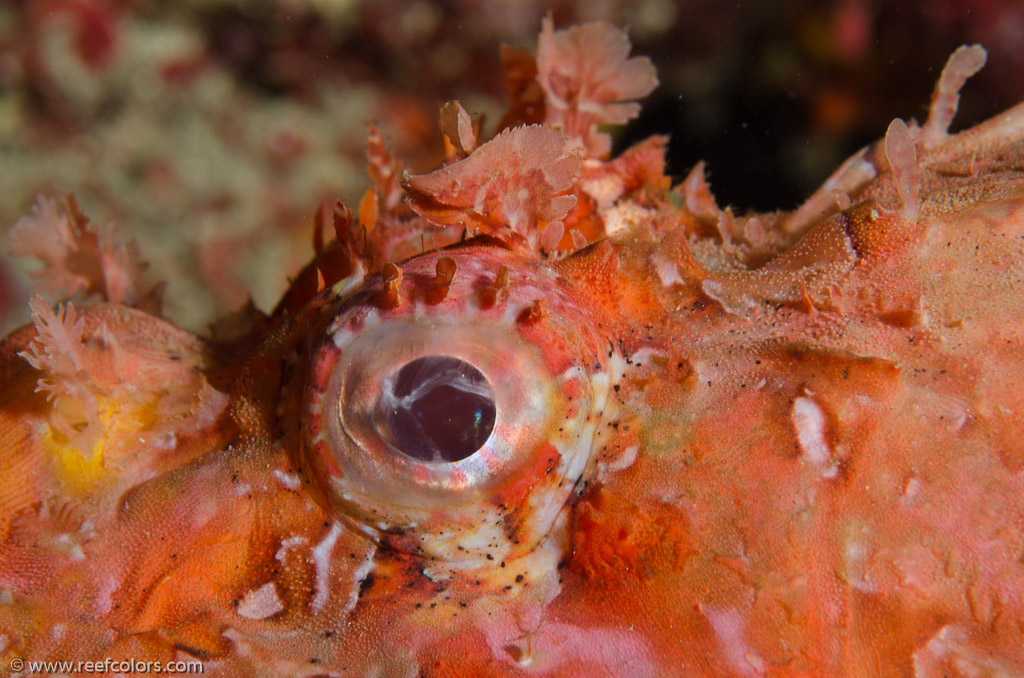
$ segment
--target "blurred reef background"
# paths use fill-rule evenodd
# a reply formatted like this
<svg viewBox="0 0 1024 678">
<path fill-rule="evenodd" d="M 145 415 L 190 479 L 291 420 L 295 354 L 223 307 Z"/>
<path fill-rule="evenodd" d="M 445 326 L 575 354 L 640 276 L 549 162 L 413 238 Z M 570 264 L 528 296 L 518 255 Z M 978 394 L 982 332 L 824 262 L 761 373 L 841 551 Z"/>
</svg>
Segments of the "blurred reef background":
<svg viewBox="0 0 1024 678">
<path fill-rule="evenodd" d="M 498 45 L 534 49 L 541 18 L 550 12 L 558 28 L 597 19 L 628 27 L 635 53 L 652 57 L 662 81 L 636 121 L 617 132 L 616 150 L 654 133 L 670 133 L 670 172 L 679 179 L 702 158 L 719 204 L 743 210 L 792 209 L 853 151 L 881 136 L 893 117 L 924 119 L 934 83 L 949 54 L 962 43 L 981 43 L 988 51 L 988 65 L 966 85 L 954 130 L 975 124 L 1024 99 L 1024 4 L 1011 0 L 805 0 L 728 3 L 704 0 L 174 0 L 3 0 L 0 17 L 0 333 L 28 320 L 29 264 L 9 257 L 9 230 L 41 194 L 75 193 L 85 213 L 103 228 L 114 223 L 117 239 L 136 239 L 156 278 L 168 281 L 164 312 L 173 320 L 197 332 L 251 298 L 267 311 L 311 254 L 312 215 L 320 201 L 342 198 L 355 205 L 367 185 L 364 154 L 367 124 L 378 124 L 390 148 L 415 171 L 424 171 L 441 158 L 437 111 L 446 100 L 457 99 L 492 132 L 504 112 L 505 86 Z"/>
</svg>

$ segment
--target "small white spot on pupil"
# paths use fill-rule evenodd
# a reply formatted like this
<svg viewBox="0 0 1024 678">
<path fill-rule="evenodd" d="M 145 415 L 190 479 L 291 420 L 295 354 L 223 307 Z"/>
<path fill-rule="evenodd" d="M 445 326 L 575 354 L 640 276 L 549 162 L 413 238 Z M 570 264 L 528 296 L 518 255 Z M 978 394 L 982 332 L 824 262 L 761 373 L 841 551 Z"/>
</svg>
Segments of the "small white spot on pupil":
<svg viewBox="0 0 1024 678">
<path fill-rule="evenodd" d="M 496 411 L 493 389 L 482 373 L 469 363 L 450 356 L 426 356 L 405 364 L 391 379 L 384 379 L 380 404 L 388 430 L 381 432 L 392 444 L 409 457 L 426 461 L 456 462 L 471 456 L 485 443 L 494 427 Z"/>
</svg>

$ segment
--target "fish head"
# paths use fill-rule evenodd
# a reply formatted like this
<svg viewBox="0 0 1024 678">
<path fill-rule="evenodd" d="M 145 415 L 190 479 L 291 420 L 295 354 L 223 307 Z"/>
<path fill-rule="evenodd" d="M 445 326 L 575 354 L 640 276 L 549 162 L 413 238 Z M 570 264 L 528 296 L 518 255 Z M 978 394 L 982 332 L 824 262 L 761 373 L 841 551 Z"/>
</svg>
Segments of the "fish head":
<svg viewBox="0 0 1024 678">
<path fill-rule="evenodd" d="M 373 185 L 353 209 L 323 204 L 315 217 L 314 256 L 268 315 L 249 308 L 205 339 L 176 328 L 149 309 L 155 296 L 133 290 L 130 267 L 105 294 L 111 303 L 53 309 L 34 300 L 35 322 L 0 343 L 0 452 L 12 474 L 0 481 L 0 627 L 10 656 L 175 660 L 186 656 L 223 675 L 791 675 L 1019 673 L 1022 604 L 1020 396 L 1020 248 L 1024 222 L 1020 107 L 959 136 L 946 134 L 959 86 L 985 60 L 981 48 L 958 49 L 944 71 L 925 125 L 893 122 L 884 139 L 850 158 L 803 206 L 790 213 L 737 215 L 716 205 L 700 165 L 676 185 L 665 173 L 665 138 L 654 137 L 611 158 L 605 126 L 625 123 L 656 82 L 650 61 L 633 57 L 624 34 L 601 22 L 556 32 L 546 19 L 535 60 L 520 63 L 543 93 L 543 113 L 526 105 L 489 141 L 460 104 L 446 104 L 440 116 L 447 157 L 434 171 L 412 176 L 371 129 L 367 152 Z M 43 201 L 22 232 L 51 228 L 75 240 L 81 258 L 104 252 L 72 202 Z M 95 271 L 119 261 L 97 255 Z"/>
</svg>

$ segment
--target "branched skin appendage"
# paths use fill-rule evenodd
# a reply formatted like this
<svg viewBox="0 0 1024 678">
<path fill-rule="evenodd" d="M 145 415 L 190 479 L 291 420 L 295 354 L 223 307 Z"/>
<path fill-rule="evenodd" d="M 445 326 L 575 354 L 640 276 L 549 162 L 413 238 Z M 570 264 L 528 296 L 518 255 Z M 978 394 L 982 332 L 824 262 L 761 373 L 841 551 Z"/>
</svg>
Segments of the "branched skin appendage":
<svg viewBox="0 0 1024 678">
<path fill-rule="evenodd" d="M 447 160 L 431 172 L 411 176 L 373 128 L 366 148 L 373 185 L 355 207 L 325 204 L 315 213 L 314 256 L 268 316 L 249 306 L 217 327 L 216 339 L 200 339 L 159 318 L 159 296 L 134 248 L 100 236 L 71 200 L 43 202 L 19 227 L 19 248 L 43 261 L 42 285 L 101 298 L 57 307 L 33 299 L 34 322 L 0 344 L 0 504 L 0 659 L 199 658 L 209 675 L 660 676 L 1019 675 L 1024 672 L 1024 360 L 1024 104 L 959 135 L 948 133 L 961 85 L 985 63 L 978 45 L 956 51 L 939 79 L 925 125 L 895 119 L 882 139 L 845 162 L 806 203 L 792 213 L 743 214 L 715 202 L 701 163 L 675 187 L 664 173 L 665 138 L 654 137 L 610 159 L 605 125 L 626 123 L 657 82 L 650 61 L 630 55 L 626 35 L 603 22 L 557 31 L 545 20 L 536 59 L 521 51 L 505 55 L 517 74 L 537 74 L 531 100 L 517 80 L 503 129 L 489 136 L 457 101 L 440 111 Z M 63 244 L 51 252 L 41 245 L 50 232 Z"/>
</svg>

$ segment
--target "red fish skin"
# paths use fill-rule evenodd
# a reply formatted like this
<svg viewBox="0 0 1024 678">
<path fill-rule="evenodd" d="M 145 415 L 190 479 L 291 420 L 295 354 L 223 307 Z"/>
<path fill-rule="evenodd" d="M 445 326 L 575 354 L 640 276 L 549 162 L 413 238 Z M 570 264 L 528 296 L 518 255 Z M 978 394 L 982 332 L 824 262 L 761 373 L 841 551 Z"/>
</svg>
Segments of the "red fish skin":
<svg viewBox="0 0 1024 678">
<path fill-rule="evenodd" d="M 386 231 L 368 258 L 357 241 L 341 241 L 347 278 L 325 282 L 315 263 L 278 314 L 250 317 L 247 330 L 220 342 L 186 333 L 152 314 L 112 303 L 78 307 L 83 337 L 71 344 L 80 380 L 96 400 L 97 447 L 82 450 L 56 427 L 82 403 L 47 399 L 36 387 L 47 374 L 24 359 L 43 341 L 40 320 L 0 341 L 0 553 L 1 659 L 200 659 L 210 675 L 862 676 L 1015 675 L 1024 672 L 1024 413 L 1024 302 L 1024 106 L 970 131 L 924 139 L 916 126 L 895 125 L 794 213 L 736 216 L 718 208 L 696 179 L 671 189 L 651 148 L 587 182 L 619 182 L 629 190 L 604 202 L 591 194 L 563 218 L 580 221 L 586 243 L 555 257 L 528 237 L 472 239 L 408 259 L 382 276 Z M 380 496 L 350 483 L 352 442 L 322 437 L 347 403 L 328 399 L 360 345 L 377 328 L 414 326 L 451 340 L 444 351 L 461 351 L 460 338 L 528 368 L 488 373 L 499 394 L 528 401 L 529 384 L 545 395 L 534 419 L 494 429 L 515 448 L 510 462 L 494 447 L 491 475 L 479 487 L 390 476 L 401 496 Z M 430 208 L 488 227 L 489 218 L 431 196 Z M 380 330 L 380 351 L 401 357 L 421 349 Z M 403 457 L 397 467 L 430 470 Z M 313 364 L 339 365 L 319 376 Z M 576 470 L 573 453 L 589 451 Z"/>
</svg>

